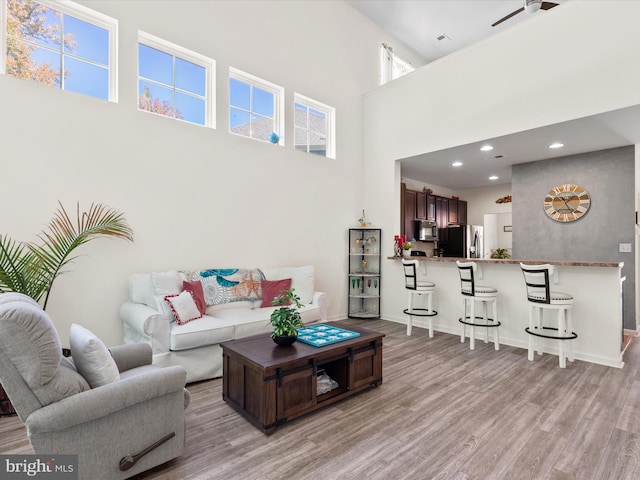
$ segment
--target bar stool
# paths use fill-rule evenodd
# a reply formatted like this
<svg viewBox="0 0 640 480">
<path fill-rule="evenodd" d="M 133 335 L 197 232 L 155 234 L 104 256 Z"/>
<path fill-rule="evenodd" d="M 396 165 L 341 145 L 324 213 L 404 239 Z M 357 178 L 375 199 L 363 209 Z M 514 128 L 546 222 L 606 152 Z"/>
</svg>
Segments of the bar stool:
<svg viewBox="0 0 640 480">
<path fill-rule="evenodd" d="M 555 292 L 550 291 L 550 284 L 549 277 L 554 273 L 554 266 L 549 264 L 533 265 L 527 265 L 520 263 L 524 276 L 529 304 L 529 326 L 524 330 L 530 335 L 528 346 L 528 360 L 534 361 L 535 337 L 558 340 L 559 368 L 566 368 L 566 358 L 573 362 L 573 355 L 571 348 L 566 355 L 564 345 L 564 341 L 577 338 L 577 334 L 573 330 L 571 314 L 573 302 L 573 296 L 567 293 Z M 557 327 L 544 326 L 544 310 L 557 310 Z M 542 355 L 542 350 L 539 345 L 538 354 Z M 545 331 L 555 331 L 555 333 L 545 333 Z"/>
<path fill-rule="evenodd" d="M 476 262 L 464 262 L 456 261 L 461 281 L 461 292 L 463 300 L 463 316 L 458 320 L 462 324 L 461 344 L 465 341 L 466 326 L 470 325 L 470 349 L 475 350 L 475 326 L 486 327 L 484 343 L 488 343 L 488 328 L 498 327 L 502 324 L 497 320 L 497 290 L 493 287 L 477 285 L 475 282 L 475 274 L 477 267 Z M 475 315 L 475 305 L 476 301 L 482 302 L 484 309 L 484 314 L 481 318 Z M 494 338 L 495 350 L 499 350 L 499 336 L 498 329 L 496 328 Z M 493 308 L 493 318 L 488 318 L 488 304 L 491 303 Z M 469 303 L 469 314 L 467 317 L 467 309 Z"/>
<path fill-rule="evenodd" d="M 433 294 L 435 290 L 435 283 L 417 279 L 417 267 L 420 263 L 416 260 L 408 260 L 402 259 L 405 279 L 405 287 L 408 292 L 408 308 L 402 312 L 408 315 L 407 330 L 407 335 L 411 337 L 412 327 L 412 321 L 414 316 L 423 317 L 428 317 L 429 338 L 433 337 L 432 317 L 437 315 L 437 311 L 433 310 Z M 414 307 L 414 295 L 420 298 L 426 297 L 427 308 L 420 308 Z"/>
</svg>

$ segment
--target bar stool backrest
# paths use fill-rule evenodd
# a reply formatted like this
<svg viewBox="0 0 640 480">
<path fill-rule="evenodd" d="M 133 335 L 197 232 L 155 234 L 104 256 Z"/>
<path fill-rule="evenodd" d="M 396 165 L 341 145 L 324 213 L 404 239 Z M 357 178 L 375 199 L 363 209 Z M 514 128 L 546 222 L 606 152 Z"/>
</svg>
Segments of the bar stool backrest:
<svg viewBox="0 0 640 480">
<path fill-rule="evenodd" d="M 402 260 L 403 267 L 404 271 L 405 281 L 405 288 L 411 290 L 417 290 L 417 273 L 416 268 L 418 264 L 418 260 Z"/>
<path fill-rule="evenodd" d="M 526 265 L 522 263 L 520 265 L 524 276 L 528 301 L 536 303 L 551 304 L 550 285 L 550 275 L 553 274 L 554 266 L 549 264 L 535 265 Z"/>
<path fill-rule="evenodd" d="M 461 282 L 461 294 L 468 296 L 475 296 L 475 279 L 474 274 L 477 267 L 476 262 L 464 262 L 456 261 L 459 273 Z"/>
</svg>

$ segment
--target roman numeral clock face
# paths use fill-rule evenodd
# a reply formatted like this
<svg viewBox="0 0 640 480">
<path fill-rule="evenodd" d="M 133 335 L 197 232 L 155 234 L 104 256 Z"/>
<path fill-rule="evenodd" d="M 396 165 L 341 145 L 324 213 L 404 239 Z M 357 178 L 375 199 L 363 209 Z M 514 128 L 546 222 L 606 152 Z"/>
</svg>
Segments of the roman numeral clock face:
<svg viewBox="0 0 640 480">
<path fill-rule="evenodd" d="M 564 184 L 554 187 L 546 196 L 544 202 L 544 209 L 547 216 L 556 221 L 565 223 L 577 220 L 583 216 L 588 210 L 590 206 L 590 195 L 580 186 L 572 184 Z"/>
</svg>

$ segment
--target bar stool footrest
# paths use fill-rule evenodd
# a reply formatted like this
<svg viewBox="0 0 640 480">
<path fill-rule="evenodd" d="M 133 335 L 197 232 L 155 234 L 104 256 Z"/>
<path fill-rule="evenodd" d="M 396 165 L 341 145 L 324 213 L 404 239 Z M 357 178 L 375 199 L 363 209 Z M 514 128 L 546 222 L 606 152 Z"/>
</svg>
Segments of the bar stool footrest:
<svg viewBox="0 0 640 480">
<path fill-rule="evenodd" d="M 546 335 L 542 333 L 538 333 L 530 331 L 529 327 L 526 327 L 525 330 L 528 334 L 539 337 L 544 338 L 559 340 L 570 340 L 574 339 L 578 337 L 577 333 L 573 332 L 566 336 L 554 335 Z M 558 331 L 558 328 L 552 327 L 542 327 L 542 330 L 551 330 Z"/>
<path fill-rule="evenodd" d="M 437 311 L 433 310 L 432 309 L 430 313 L 428 309 L 420 308 L 414 308 L 413 310 L 409 311 L 409 309 L 402 310 L 404 311 L 402 312 L 408 315 L 423 317 L 433 316 L 437 315 Z"/>
<path fill-rule="evenodd" d="M 497 327 L 501 325 L 501 322 L 490 318 L 488 318 L 485 324 L 484 321 L 484 317 L 480 317 L 476 316 L 475 321 L 471 322 L 470 317 L 465 317 L 463 321 L 462 317 L 457 320 L 461 323 L 467 325 L 479 327 Z M 476 320 L 482 320 L 483 323 L 477 323 Z"/>
</svg>

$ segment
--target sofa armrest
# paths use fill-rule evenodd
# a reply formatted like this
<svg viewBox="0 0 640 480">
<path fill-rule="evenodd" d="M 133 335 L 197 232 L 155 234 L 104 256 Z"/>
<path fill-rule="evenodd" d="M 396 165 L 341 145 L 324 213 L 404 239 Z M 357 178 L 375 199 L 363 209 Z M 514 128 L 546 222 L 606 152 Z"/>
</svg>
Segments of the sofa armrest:
<svg viewBox="0 0 640 480">
<path fill-rule="evenodd" d="M 143 342 L 151 345 L 153 355 L 169 352 L 170 348 L 170 324 L 166 317 L 160 312 L 143 304 L 127 301 L 120 308 L 120 315 L 124 325 L 124 339 L 125 343 L 138 343 Z"/>
<path fill-rule="evenodd" d="M 323 322 L 327 321 L 327 315 L 329 303 L 329 297 L 327 293 L 323 292 L 314 292 L 313 300 L 311 304 L 318 305 L 320 312 L 321 319 Z"/>
<path fill-rule="evenodd" d="M 132 344 L 120 345 L 108 348 L 120 372 L 123 372 L 139 366 L 148 365 L 152 363 L 152 350 L 150 345 L 145 343 L 134 343 Z"/>
<path fill-rule="evenodd" d="M 166 395 L 179 392 L 181 395 L 185 395 L 186 372 L 182 366 L 170 366 L 153 370 L 70 396 L 35 411 L 26 419 L 25 423 L 30 433 L 43 433 L 60 431 L 110 415 L 120 410 Z"/>
</svg>

